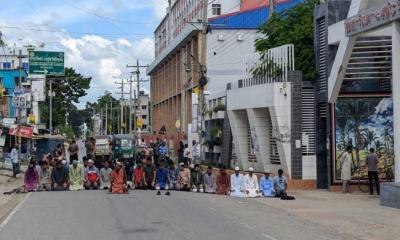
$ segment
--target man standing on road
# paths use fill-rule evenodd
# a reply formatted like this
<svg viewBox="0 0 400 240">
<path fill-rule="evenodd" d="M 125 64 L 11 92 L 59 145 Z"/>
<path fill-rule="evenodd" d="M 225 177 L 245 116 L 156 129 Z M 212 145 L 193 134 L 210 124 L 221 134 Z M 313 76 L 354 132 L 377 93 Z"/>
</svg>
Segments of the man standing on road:
<svg viewBox="0 0 400 240">
<path fill-rule="evenodd" d="M 83 174 L 83 169 L 82 167 L 78 165 L 78 160 L 73 160 L 72 166 L 69 170 L 70 188 L 70 190 L 75 191 L 82 190 L 83 188 L 84 179 Z"/>
<path fill-rule="evenodd" d="M 230 177 L 227 175 L 225 166 L 224 166 L 220 169 L 220 173 L 217 177 L 217 194 L 228 195 L 230 191 L 231 184 L 230 183 Z"/>
<path fill-rule="evenodd" d="M 247 170 L 249 171 L 248 174 L 246 174 L 244 178 L 245 180 L 245 185 L 246 197 L 251 198 L 259 197 L 259 188 L 258 179 L 256 175 L 255 176 L 253 167 L 251 167 Z"/>
<path fill-rule="evenodd" d="M 373 195 L 373 181 L 375 182 L 377 193 L 377 195 L 380 195 L 380 189 L 378 173 L 377 171 L 378 157 L 375 153 L 375 149 L 371 147 L 370 152 L 365 159 L 365 163 L 368 168 L 368 175 L 369 183 L 370 195 Z"/>
<path fill-rule="evenodd" d="M 62 164 L 62 162 L 58 160 L 56 163 L 56 166 L 53 168 L 51 176 L 51 187 L 53 191 L 63 191 L 68 190 L 69 178 L 68 174 L 65 168 Z"/>
<path fill-rule="evenodd" d="M 161 195 L 161 191 L 159 190 L 165 190 L 167 191 L 165 195 L 170 195 L 169 188 L 169 184 L 168 169 L 164 168 L 164 165 L 162 161 L 160 161 L 158 167 L 156 171 L 156 175 L 155 184 L 157 192 L 157 195 Z"/>
<path fill-rule="evenodd" d="M 20 162 L 18 149 L 19 149 L 18 143 L 17 145 L 16 143 L 10 153 L 13 167 L 13 176 L 15 179 L 18 173 L 19 175 L 20 171 Z"/>
<path fill-rule="evenodd" d="M 200 144 L 195 140 L 193 140 L 192 143 L 191 153 L 192 161 L 194 164 L 199 164 L 200 162 Z"/>
<path fill-rule="evenodd" d="M 75 140 L 72 140 L 72 141 L 68 148 L 69 156 L 70 160 L 70 164 L 74 164 L 73 163 L 74 160 L 78 160 L 79 147 Z"/>
<path fill-rule="evenodd" d="M 271 197 L 275 196 L 275 192 L 273 182 L 271 178 L 269 176 L 270 174 L 268 170 L 265 170 L 264 176 L 260 178 L 260 190 L 263 196 L 266 197 Z"/>
<path fill-rule="evenodd" d="M 200 165 L 199 164 L 195 164 L 193 171 L 191 173 L 191 177 L 192 191 L 195 192 L 204 192 L 203 185 L 203 174 L 200 169 Z"/>
<path fill-rule="evenodd" d="M 342 187 L 342 191 L 343 193 L 347 193 L 351 191 L 349 190 L 351 177 L 352 157 L 352 146 L 348 146 L 346 149 L 346 152 L 342 153 L 342 154 L 339 159 L 339 160 L 341 164 L 341 173 Z"/>
<path fill-rule="evenodd" d="M 99 171 L 94 165 L 94 161 L 90 159 L 88 161 L 88 166 L 85 170 L 85 175 L 84 173 L 85 181 L 85 186 L 86 190 L 92 190 L 90 189 L 97 190 L 99 186 L 98 182 L 99 183 L 100 176 Z"/>
<path fill-rule="evenodd" d="M 242 174 L 240 174 L 240 170 L 239 167 L 235 167 L 235 173 L 231 175 L 231 192 L 230 196 L 235 197 L 245 197 L 245 187 L 244 178 Z"/>
<path fill-rule="evenodd" d="M 152 164 L 152 160 L 151 157 L 147 157 L 146 161 L 146 165 L 143 168 L 144 187 L 146 189 L 152 190 L 155 186 L 155 182 L 156 168 L 154 164 Z"/>
<path fill-rule="evenodd" d="M 210 165 L 207 169 L 207 171 L 203 178 L 204 178 L 204 191 L 207 193 L 216 193 L 216 179 L 214 175 L 212 173 L 212 168 Z"/>
</svg>

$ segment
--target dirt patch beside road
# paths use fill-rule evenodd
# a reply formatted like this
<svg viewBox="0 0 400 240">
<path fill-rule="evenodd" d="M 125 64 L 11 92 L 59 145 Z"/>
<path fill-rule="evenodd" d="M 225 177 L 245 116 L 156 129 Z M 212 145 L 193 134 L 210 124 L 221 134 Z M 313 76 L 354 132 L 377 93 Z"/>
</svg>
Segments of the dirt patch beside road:
<svg viewBox="0 0 400 240">
<path fill-rule="evenodd" d="M 9 191 L 23 185 L 23 174 L 19 174 L 16 179 L 12 177 L 12 172 L 8 170 L 4 170 L 0 169 L 0 224 L 12 210 L 25 196 L 25 194 L 19 194 L 5 195 L 3 194 L 4 192 Z"/>
</svg>

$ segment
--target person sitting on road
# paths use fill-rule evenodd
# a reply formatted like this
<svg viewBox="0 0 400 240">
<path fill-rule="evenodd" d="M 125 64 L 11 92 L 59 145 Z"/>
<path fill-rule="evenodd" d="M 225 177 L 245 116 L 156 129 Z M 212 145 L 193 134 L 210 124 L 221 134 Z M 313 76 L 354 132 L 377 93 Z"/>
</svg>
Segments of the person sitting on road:
<svg viewBox="0 0 400 240">
<path fill-rule="evenodd" d="M 167 170 L 164 166 L 164 164 L 161 160 L 158 165 L 158 167 L 156 171 L 155 186 L 155 187 L 157 191 L 157 195 L 161 195 L 161 191 L 159 190 L 166 190 L 166 194 L 164 195 L 170 195 L 169 189 L 169 185 L 168 168 Z"/>
<path fill-rule="evenodd" d="M 217 177 L 217 188 L 216 193 L 218 194 L 225 195 L 229 195 L 230 191 L 231 184 L 230 183 L 230 177 L 227 175 L 225 166 L 224 166 L 220 169 L 220 173 Z"/>
<path fill-rule="evenodd" d="M 200 169 L 200 165 L 199 164 L 195 164 L 194 169 L 191 173 L 191 177 L 192 191 L 195 192 L 204 192 L 203 185 L 203 174 Z"/>
<path fill-rule="evenodd" d="M 210 165 L 207 169 L 206 175 L 205 173 L 203 177 L 204 183 L 204 192 L 207 193 L 216 193 L 216 179 L 212 172 L 212 168 Z"/>
<path fill-rule="evenodd" d="M 154 164 L 152 164 L 152 160 L 150 156 L 146 159 L 146 163 L 143 169 L 144 188 L 150 190 L 154 189 L 155 185 L 155 182 L 156 168 Z"/>
<path fill-rule="evenodd" d="M 110 185 L 110 178 L 112 170 L 109 166 L 109 162 L 108 161 L 104 161 L 103 164 L 103 168 L 101 168 L 100 173 L 100 183 L 101 181 L 100 189 L 109 189 Z"/>
<path fill-rule="evenodd" d="M 133 173 L 134 179 L 134 188 L 137 189 L 142 189 L 144 188 L 143 179 L 143 174 L 142 163 L 140 162 L 138 162 L 136 167 L 133 171 L 135 172 Z"/>
<path fill-rule="evenodd" d="M 84 181 L 83 170 L 82 166 L 78 165 L 78 161 L 73 159 L 72 166 L 69 171 L 70 189 L 70 190 L 75 191 L 83 190 L 83 185 Z"/>
<path fill-rule="evenodd" d="M 257 176 L 254 173 L 254 168 L 250 167 L 248 170 L 248 174 L 245 175 L 244 180 L 245 187 L 246 197 L 251 198 L 259 197 L 259 185 Z"/>
<path fill-rule="evenodd" d="M 40 177 L 38 190 L 41 191 L 50 191 L 51 189 L 51 173 L 48 162 L 47 161 L 43 161 L 41 168 L 40 174 L 39 178 Z"/>
<path fill-rule="evenodd" d="M 60 160 L 59 159 L 56 163 L 56 165 L 53 169 L 51 175 L 51 189 L 54 191 L 63 191 L 68 190 L 69 180 L 69 176 L 65 168 Z"/>
<path fill-rule="evenodd" d="M 178 190 L 178 186 L 177 186 L 179 174 L 179 170 L 175 167 L 173 162 L 171 162 L 169 163 L 168 174 L 170 182 L 170 186 L 169 186 L 171 190 Z"/>
<path fill-rule="evenodd" d="M 187 167 L 187 164 L 180 163 L 180 166 L 178 178 L 178 188 L 182 191 L 190 191 L 190 175 L 191 177 L 190 171 Z"/>
<path fill-rule="evenodd" d="M 110 192 L 113 193 L 128 193 L 128 190 L 126 182 L 126 177 L 124 169 L 122 168 L 122 164 L 121 162 L 117 162 L 114 170 L 112 171 L 110 179 L 111 183 L 111 187 Z"/>
<path fill-rule="evenodd" d="M 283 176 L 283 171 L 284 170 L 280 169 L 278 171 L 278 176 L 275 176 L 273 181 L 276 197 L 288 196 L 287 195 L 287 180 L 285 176 Z"/>
<path fill-rule="evenodd" d="M 31 162 L 30 164 L 29 162 L 28 168 L 25 172 L 24 177 L 24 188 L 26 192 L 31 192 L 36 191 L 39 183 L 39 177 L 38 173 L 35 168 L 34 164 Z"/>
<path fill-rule="evenodd" d="M 88 166 L 88 160 L 86 156 L 83 156 L 82 160 L 83 162 L 83 168 L 85 172 Z"/>
<path fill-rule="evenodd" d="M 260 190 L 263 196 L 266 197 L 271 197 L 275 196 L 275 191 L 273 181 L 274 180 L 270 178 L 270 174 L 268 170 L 265 170 L 264 176 L 260 178 Z"/>
<path fill-rule="evenodd" d="M 230 196 L 235 197 L 245 197 L 245 189 L 244 178 L 240 171 L 239 167 L 235 167 L 235 173 L 231 175 L 231 191 Z"/>
<path fill-rule="evenodd" d="M 85 189 L 88 190 L 92 190 L 90 189 L 97 190 L 99 186 L 100 176 L 99 171 L 94 165 L 94 161 L 90 159 L 88 161 L 88 166 L 85 171 L 84 178 L 85 176 Z"/>
<path fill-rule="evenodd" d="M 131 189 L 132 188 L 133 174 L 133 167 L 134 165 L 132 160 L 132 162 L 128 161 L 126 161 L 124 171 L 125 169 L 125 174 L 127 181 L 127 185 L 128 189 Z"/>
</svg>

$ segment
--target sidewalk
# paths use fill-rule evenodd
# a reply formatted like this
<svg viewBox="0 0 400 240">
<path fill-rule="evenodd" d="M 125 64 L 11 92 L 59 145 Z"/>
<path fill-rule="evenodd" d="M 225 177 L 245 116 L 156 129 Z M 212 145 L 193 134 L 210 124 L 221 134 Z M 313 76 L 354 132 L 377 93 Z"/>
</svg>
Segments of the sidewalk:
<svg viewBox="0 0 400 240">
<path fill-rule="evenodd" d="M 0 224 L 2 221 L 11 210 L 22 200 L 25 195 L 25 194 L 4 195 L 3 192 L 12 190 L 13 189 L 22 185 L 23 185 L 23 174 L 19 174 L 16 179 L 12 178 L 12 171 L 0 169 Z"/>
<path fill-rule="evenodd" d="M 372 196 L 359 193 L 349 194 L 336 193 L 320 190 L 315 191 L 302 191 L 290 192 L 290 194 L 296 197 L 296 201 L 283 201 L 279 199 L 272 199 L 265 201 L 265 199 L 257 199 L 261 202 L 275 208 L 285 211 L 290 215 L 295 215 L 309 221 L 323 225 L 348 235 L 354 236 L 355 239 L 370 240 L 390 240 L 399 239 L 400 235 L 400 210 L 391 208 L 383 207 L 379 205 L 380 200 L 378 196 Z"/>
</svg>

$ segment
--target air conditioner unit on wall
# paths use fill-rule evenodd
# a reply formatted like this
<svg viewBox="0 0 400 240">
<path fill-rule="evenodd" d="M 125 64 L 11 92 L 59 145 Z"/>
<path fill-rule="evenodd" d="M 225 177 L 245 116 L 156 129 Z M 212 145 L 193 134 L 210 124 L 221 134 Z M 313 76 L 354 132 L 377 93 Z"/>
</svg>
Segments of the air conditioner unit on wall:
<svg viewBox="0 0 400 240">
<path fill-rule="evenodd" d="M 244 35 L 242 34 L 237 34 L 237 41 L 243 41 L 244 39 Z"/>
<path fill-rule="evenodd" d="M 224 41 L 224 35 L 222 34 L 218 34 L 218 41 Z"/>
</svg>

